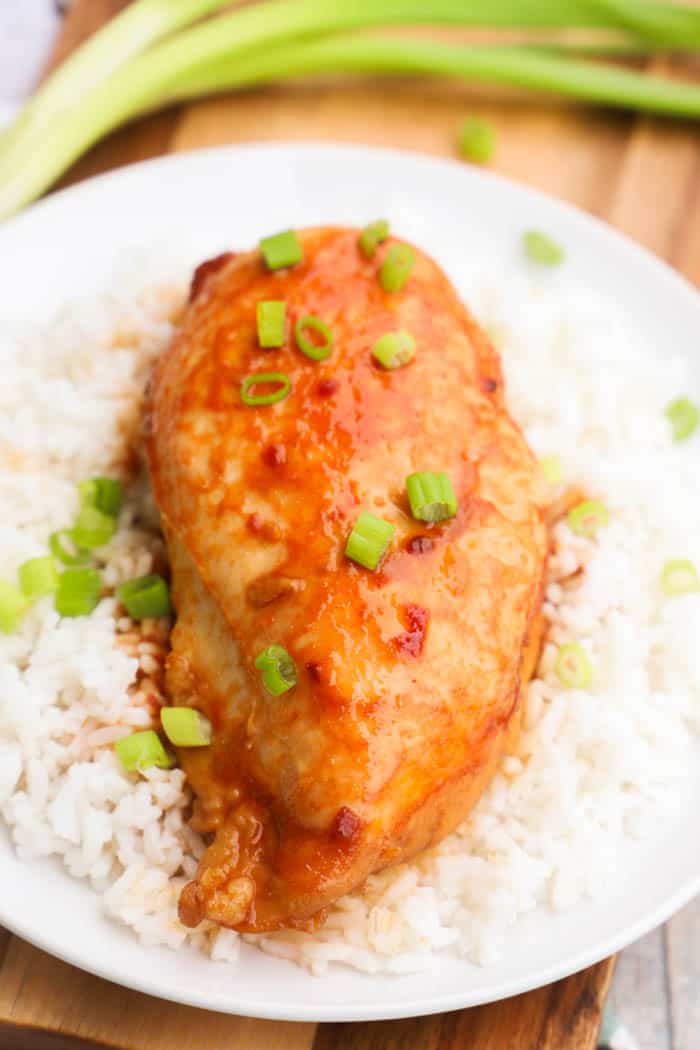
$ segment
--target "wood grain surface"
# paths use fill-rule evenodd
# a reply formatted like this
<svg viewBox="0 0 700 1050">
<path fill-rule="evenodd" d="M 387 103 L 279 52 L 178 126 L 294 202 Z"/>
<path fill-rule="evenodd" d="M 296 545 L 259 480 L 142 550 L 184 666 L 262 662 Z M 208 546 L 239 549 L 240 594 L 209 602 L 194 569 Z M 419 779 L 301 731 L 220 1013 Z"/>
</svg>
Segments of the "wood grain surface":
<svg viewBox="0 0 700 1050">
<path fill-rule="evenodd" d="M 394 146 L 454 157 L 456 129 L 464 115 L 481 115 L 495 124 L 499 142 L 492 169 L 565 199 L 619 227 L 700 286 L 700 135 L 693 125 L 648 120 L 511 93 L 417 79 L 377 80 L 332 79 L 255 90 L 181 107 L 143 119 L 109 137 L 73 168 L 62 186 L 127 163 L 166 153 L 232 142 L 309 139 Z M 225 1016 L 167 1003 L 118 988 L 58 961 L 0 930 L 0 1050 L 67 1050 L 87 1046 L 140 1050 L 224 1050 L 476 1050 L 592 1050 L 613 969 L 612 959 L 539 991 L 485 1007 L 409 1021 L 323 1026 L 258 1021 Z M 644 1043 L 653 1050 L 691 1050 L 700 1030 L 697 1001 L 682 974 L 700 977 L 697 939 L 700 934 L 700 909 L 694 909 L 690 934 L 678 919 L 643 942 L 642 951 L 663 961 L 660 976 L 671 1000 L 684 1003 L 683 1021 L 664 1043 Z M 54 58 L 55 64 L 124 5 L 127 0 L 75 0 Z M 644 956 L 640 955 L 623 975 L 638 998 L 644 999 Z"/>
</svg>

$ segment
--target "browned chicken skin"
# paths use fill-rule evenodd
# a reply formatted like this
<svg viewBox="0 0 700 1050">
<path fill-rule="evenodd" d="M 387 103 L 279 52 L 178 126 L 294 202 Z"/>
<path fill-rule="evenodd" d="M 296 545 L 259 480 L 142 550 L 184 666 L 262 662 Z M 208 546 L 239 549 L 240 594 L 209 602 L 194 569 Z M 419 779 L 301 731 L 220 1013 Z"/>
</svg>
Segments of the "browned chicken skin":
<svg viewBox="0 0 700 1050">
<path fill-rule="evenodd" d="M 194 881 L 183 890 L 179 914 L 188 926 L 206 918 L 239 930 L 258 931 L 316 922 L 328 905 L 379 869 L 437 842 L 465 818 L 520 728 L 521 687 L 536 657 L 547 535 L 535 461 L 504 406 L 499 358 L 438 267 L 421 252 L 405 288 L 393 295 L 383 291 L 377 275 L 390 241 L 368 260 L 358 251 L 356 230 L 314 229 L 300 232 L 305 260 L 291 269 L 269 273 L 258 252 L 220 258 L 200 272 L 179 332 L 153 373 L 148 419 L 150 468 L 171 559 L 173 596 L 177 614 L 166 678 L 171 703 L 194 706 L 212 720 L 212 746 L 180 750 L 179 756 L 196 796 L 192 826 L 212 838 Z M 446 471 L 460 501 L 457 517 L 432 527 L 411 518 L 404 479 L 419 470 Z M 396 524 L 396 532 L 380 570 L 371 573 L 343 556 L 347 536 L 362 509 Z M 285 646 L 297 664 L 298 684 L 280 697 L 266 693 L 254 658 L 269 644 Z M 334 352 L 324 362 L 312 362 L 294 346 L 293 322 L 310 313 L 328 322 L 334 334 Z M 274 405 L 251 407 L 241 403 L 240 381 L 253 372 L 285 372 L 293 383 L 290 396 Z M 279 351 L 258 348 L 255 305 L 265 298 L 287 302 L 287 343 Z M 418 344 L 414 362 L 391 372 L 380 369 L 370 351 L 381 334 L 409 328 Z"/>
</svg>

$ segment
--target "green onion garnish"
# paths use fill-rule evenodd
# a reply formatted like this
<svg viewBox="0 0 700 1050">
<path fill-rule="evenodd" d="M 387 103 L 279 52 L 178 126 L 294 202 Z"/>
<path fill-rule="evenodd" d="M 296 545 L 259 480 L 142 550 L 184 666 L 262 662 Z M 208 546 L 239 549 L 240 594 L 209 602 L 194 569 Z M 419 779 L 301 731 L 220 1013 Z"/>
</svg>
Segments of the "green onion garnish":
<svg viewBox="0 0 700 1050">
<path fill-rule="evenodd" d="M 267 691 L 273 695 L 278 696 L 292 689 L 297 683 L 297 675 L 295 663 L 286 649 L 278 645 L 270 645 L 255 658 L 255 667 L 261 671 L 263 684 Z"/>
<path fill-rule="evenodd" d="M 114 744 L 114 749 L 125 771 L 129 772 L 146 769 L 154 766 L 165 769 L 173 767 L 173 761 L 166 751 L 160 739 L 154 730 L 145 730 L 120 739 Z"/>
<path fill-rule="evenodd" d="M 98 604 L 101 587 L 100 576 L 96 570 L 89 568 L 70 568 L 60 575 L 54 601 L 56 611 L 63 617 L 76 617 L 89 614 Z"/>
<path fill-rule="evenodd" d="M 363 228 L 358 239 L 359 249 L 366 258 L 370 258 L 374 257 L 378 245 L 388 238 L 389 234 L 389 222 L 386 220 L 377 220 L 370 223 Z"/>
<path fill-rule="evenodd" d="M 676 596 L 700 591 L 700 576 L 694 564 L 689 559 L 676 559 L 665 562 L 661 574 L 661 586 L 664 593 L 669 596 Z"/>
<path fill-rule="evenodd" d="M 285 301 L 270 300 L 258 302 L 257 307 L 257 328 L 259 345 L 263 348 L 277 348 L 283 346 L 285 342 L 285 327 L 286 305 Z"/>
<path fill-rule="evenodd" d="M 28 599 L 34 600 L 52 593 L 58 588 L 59 576 L 53 557 L 49 556 L 32 558 L 19 566 L 18 574 L 21 590 Z"/>
<path fill-rule="evenodd" d="M 387 333 L 375 342 L 372 348 L 372 356 L 385 368 L 391 370 L 401 367 L 409 362 L 415 357 L 416 347 L 415 339 L 408 330 L 404 329 Z"/>
<path fill-rule="evenodd" d="M 197 747 L 210 745 L 212 738 L 212 730 L 211 723 L 200 712 L 188 707 L 163 707 L 160 713 L 162 726 L 170 742 L 179 747 Z"/>
<path fill-rule="evenodd" d="M 595 538 L 599 529 L 608 525 L 609 521 L 609 513 L 606 507 L 599 501 L 583 501 L 571 509 L 567 515 L 567 522 L 570 528 L 575 534 L 591 539 Z"/>
<path fill-rule="evenodd" d="M 85 564 L 89 559 L 89 552 L 78 549 L 74 542 L 70 531 L 65 529 L 60 531 L 52 533 L 49 538 L 49 548 L 53 556 L 62 564 L 72 566 Z M 76 553 L 74 554 L 64 545 L 68 542 Z"/>
<path fill-rule="evenodd" d="M 0 631 L 7 634 L 13 632 L 17 627 L 30 606 L 30 602 L 18 587 L 4 580 L 0 580 Z"/>
<path fill-rule="evenodd" d="M 461 123 L 458 138 L 460 152 L 465 159 L 474 163 L 483 164 L 487 163 L 493 155 L 495 144 L 495 133 L 493 127 L 489 122 L 474 118 L 468 118 Z"/>
<path fill-rule="evenodd" d="M 116 519 L 112 516 L 104 513 L 93 506 L 88 505 L 82 507 L 78 514 L 74 526 L 70 531 L 70 535 L 77 548 L 81 550 L 87 550 L 103 546 L 111 539 L 116 529 Z"/>
<path fill-rule="evenodd" d="M 395 531 L 394 525 L 363 510 L 359 515 L 347 540 L 345 554 L 349 559 L 370 570 L 375 571 L 385 555 Z"/>
<path fill-rule="evenodd" d="M 675 400 L 668 405 L 665 413 L 672 426 L 673 441 L 679 442 L 689 437 L 697 428 L 700 421 L 700 412 L 697 405 L 687 398 L 683 397 Z"/>
<path fill-rule="evenodd" d="M 292 266 L 301 261 L 303 257 L 303 251 L 296 232 L 289 230 L 261 239 L 260 248 L 267 267 L 271 270 L 276 270 Z"/>
<path fill-rule="evenodd" d="M 450 477 L 446 473 L 434 472 L 418 472 L 407 476 L 406 487 L 412 515 L 415 519 L 432 523 L 437 523 L 455 516 L 458 508 L 457 500 Z"/>
<path fill-rule="evenodd" d="M 278 402 L 286 398 L 291 390 L 291 380 L 287 374 L 279 372 L 271 372 L 267 373 L 256 373 L 245 378 L 241 384 L 241 398 L 244 404 L 251 406 L 268 405 Z M 266 394 L 252 395 L 249 391 L 256 386 L 265 384 L 279 384 L 278 388 Z"/>
<path fill-rule="evenodd" d="M 523 248 L 529 259 L 541 265 L 550 266 L 557 266 L 563 261 L 565 253 L 561 247 L 544 233 L 537 231 L 528 231 L 523 236 Z"/>
<path fill-rule="evenodd" d="M 138 621 L 145 619 L 156 619 L 170 615 L 172 609 L 168 587 L 165 580 L 157 574 L 151 574 L 133 579 L 119 586 L 116 591 L 117 598 L 124 606 L 132 619 Z"/>
<path fill-rule="evenodd" d="M 295 338 L 299 350 L 312 360 L 317 361 L 325 360 L 332 352 L 334 340 L 332 330 L 322 319 L 314 315 L 306 315 L 297 321 L 295 327 Z M 316 344 L 305 335 L 305 328 L 320 333 L 324 338 L 324 343 Z"/>
<path fill-rule="evenodd" d="M 394 244 L 389 249 L 385 257 L 380 270 L 380 282 L 384 291 L 392 293 L 400 291 L 406 283 L 415 264 L 415 254 L 410 246 L 403 244 Z"/>
<path fill-rule="evenodd" d="M 567 688 L 586 689 L 591 685 L 593 676 L 590 661 L 586 651 L 579 643 L 571 643 L 561 646 L 558 652 L 556 662 L 556 672 L 563 685 Z"/>
<path fill-rule="evenodd" d="M 123 500 L 123 485 L 117 480 L 105 477 L 96 477 L 80 483 L 78 487 L 82 507 L 91 506 L 109 516 L 116 517 L 119 513 Z"/>
<path fill-rule="evenodd" d="M 549 484 L 554 485 L 558 484 L 562 481 L 563 475 L 562 463 L 560 457 L 556 455 L 544 456 L 540 461 L 540 467 L 543 477 Z"/>
</svg>

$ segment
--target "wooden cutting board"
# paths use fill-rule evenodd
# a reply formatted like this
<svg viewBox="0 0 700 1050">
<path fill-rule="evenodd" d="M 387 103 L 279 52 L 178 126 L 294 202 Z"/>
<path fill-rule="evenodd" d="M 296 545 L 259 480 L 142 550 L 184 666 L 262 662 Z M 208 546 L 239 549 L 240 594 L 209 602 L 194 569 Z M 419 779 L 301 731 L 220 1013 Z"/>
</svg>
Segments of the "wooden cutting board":
<svg viewBox="0 0 700 1050">
<path fill-rule="evenodd" d="M 498 148 L 492 169 L 568 200 L 609 221 L 670 262 L 700 286 L 700 135 L 693 125 L 656 122 L 517 95 L 415 79 L 386 82 L 369 78 L 261 89 L 170 110 L 117 133 L 77 164 L 64 181 L 64 185 L 108 169 L 161 154 L 232 142 L 303 139 L 373 143 L 453 156 L 456 124 L 468 113 L 487 117 L 498 129 Z M 115 986 L 59 962 L 0 929 L 0 1050 L 74 1050 L 86 1046 L 141 1050 L 186 1050 L 190 1047 L 235 1050 L 523 1050 L 593 1050 L 614 963 L 610 959 L 554 985 L 497 1004 L 434 1017 L 392 1022 L 324 1025 L 268 1022 L 225 1016 L 162 1002 Z M 55 64 L 124 5 L 126 0 L 76 0 L 54 57 Z"/>
</svg>

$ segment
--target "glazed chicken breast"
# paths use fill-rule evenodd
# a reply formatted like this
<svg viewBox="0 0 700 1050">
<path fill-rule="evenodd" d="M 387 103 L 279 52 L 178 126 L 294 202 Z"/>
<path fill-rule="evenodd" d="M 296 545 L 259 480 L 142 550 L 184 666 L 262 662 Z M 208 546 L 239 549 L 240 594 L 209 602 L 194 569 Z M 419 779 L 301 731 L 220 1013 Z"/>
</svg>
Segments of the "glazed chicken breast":
<svg viewBox="0 0 700 1050">
<path fill-rule="evenodd" d="M 438 266 L 417 248 L 408 279 L 397 291 L 386 291 L 379 274 L 395 240 L 385 240 L 369 258 L 359 249 L 357 229 L 323 228 L 298 232 L 303 258 L 297 264 L 272 271 L 259 251 L 220 257 L 199 268 L 178 333 L 154 368 L 147 408 L 148 455 L 153 487 L 169 551 L 176 618 L 167 670 L 169 702 L 197 709 L 212 723 L 211 745 L 178 749 L 195 798 L 191 825 L 209 842 L 194 880 L 181 893 L 180 916 L 189 927 L 205 919 L 242 931 L 314 926 L 331 903 L 375 872 L 433 844 L 464 820 L 520 730 L 523 688 L 537 656 L 547 533 L 537 464 L 504 404 L 499 357 Z M 407 496 L 407 478 L 418 471 L 447 474 L 457 497 L 454 515 L 432 524 L 415 517 Z M 395 527 L 375 570 L 346 556 L 346 544 L 363 511 Z M 415 356 L 397 368 L 384 368 L 371 351 L 382 335 L 406 330 L 415 342 Z M 285 302 L 284 342 L 278 349 L 261 349 L 257 324 L 259 302 Z M 320 318 L 332 333 L 331 354 L 313 353 L 322 335 L 306 325 L 313 356 L 300 352 L 294 330 L 299 319 Z M 279 646 L 283 692 L 272 691 L 259 654 Z M 258 373 L 281 375 L 273 384 L 243 382 Z M 249 400 L 281 393 L 275 403 L 249 404 Z"/>
</svg>

